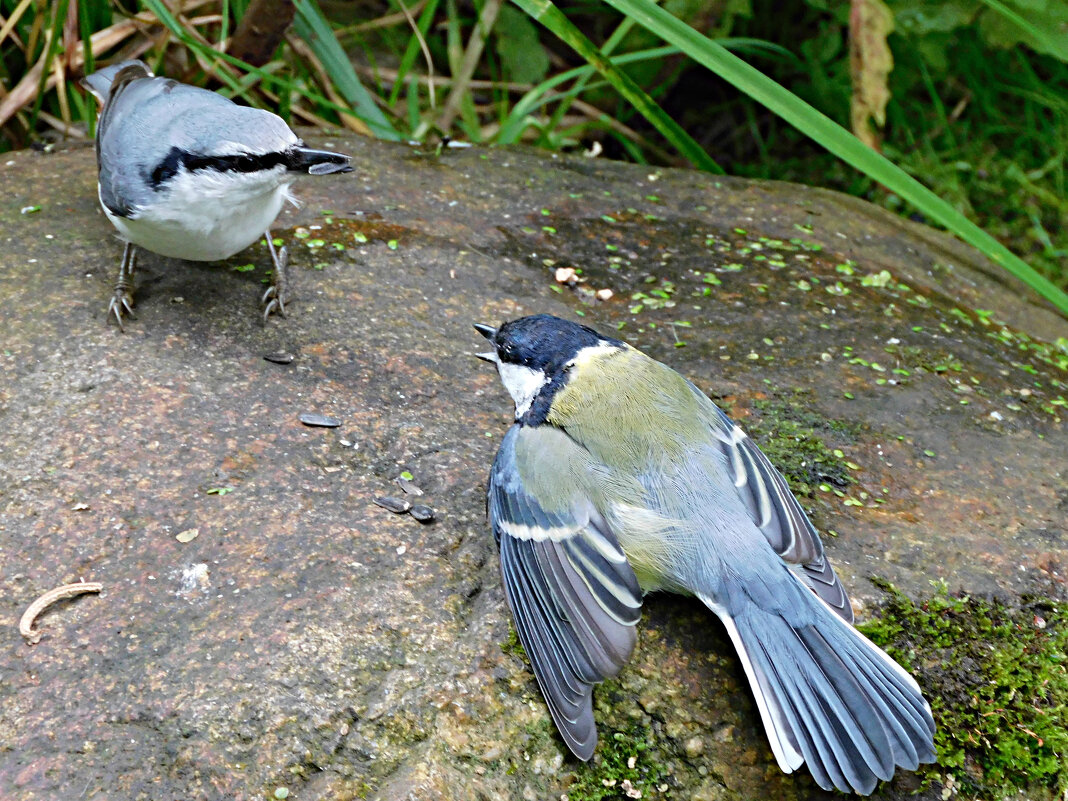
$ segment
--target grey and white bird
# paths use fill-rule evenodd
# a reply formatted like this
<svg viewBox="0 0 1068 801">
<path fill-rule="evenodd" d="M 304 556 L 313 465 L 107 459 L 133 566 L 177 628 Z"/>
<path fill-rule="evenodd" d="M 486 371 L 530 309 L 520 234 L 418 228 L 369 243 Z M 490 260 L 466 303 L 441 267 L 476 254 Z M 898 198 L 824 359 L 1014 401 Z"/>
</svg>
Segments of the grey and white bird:
<svg viewBox="0 0 1068 801">
<path fill-rule="evenodd" d="M 351 171 L 349 155 L 307 148 L 279 116 L 264 110 L 241 106 L 216 93 L 156 76 L 138 59 L 117 63 L 83 78 L 83 84 L 102 104 L 96 135 L 99 198 L 104 212 L 126 243 L 115 289 L 107 311 L 123 328 L 123 314 L 132 314 L 133 277 L 138 246 L 163 256 L 198 261 L 217 261 L 231 257 L 265 235 L 273 263 L 273 282 L 262 298 L 265 319 L 274 311 L 284 316 L 288 292 L 286 248 L 276 251 L 268 230 L 286 200 L 292 200 L 289 188 L 299 174 L 323 175 Z"/>
<path fill-rule="evenodd" d="M 696 387 L 677 372 L 619 340 L 556 317 L 537 314 L 494 327 L 475 325 L 494 347 L 478 357 L 493 363 L 515 404 L 515 422 L 504 437 L 489 477 L 488 515 L 499 550 L 504 591 L 518 632 L 554 721 L 572 753 L 587 761 L 598 740 L 592 710 L 592 686 L 620 671 L 633 650 L 644 593 L 663 590 L 695 596 L 722 620 L 748 679 L 775 759 L 787 774 L 806 764 L 820 787 L 868 794 L 900 766 L 910 770 L 935 759 L 933 717 L 914 678 L 852 626 L 853 614 L 847 595 L 826 557 L 819 536 L 782 477 L 745 433 Z"/>
</svg>

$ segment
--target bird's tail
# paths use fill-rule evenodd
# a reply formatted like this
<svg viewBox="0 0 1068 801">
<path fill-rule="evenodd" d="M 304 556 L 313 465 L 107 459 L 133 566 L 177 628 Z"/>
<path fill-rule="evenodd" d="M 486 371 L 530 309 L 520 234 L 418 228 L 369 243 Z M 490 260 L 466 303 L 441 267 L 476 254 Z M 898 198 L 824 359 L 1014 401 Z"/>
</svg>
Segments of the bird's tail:
<svg viewBox="0 0 1068 801">
<path fill-rule="evenodd" d="M 154 76 L 145 63 L 138 60 L 128 60 L 107 67 L 84 77 L 80 84 L 93 94 L 101 105 L 107 102 L 113 89 L 117 90 L 130 81 L 135 79 Z"/>
<path fill-rule="evenodd" d="M 806 592 L 816 608 L 810 624 L 793 627 L 782 615 L 751 605 L 734 618 L 720 605 L 702 596 L 702 600 L 721 617 L 739 654 L 756 700 L 774 755 L 783 771 L 789 773 L 805 762 L 820 787 L 869 795 L 879 779 L 890 780 L 897 765 L 909 770 L 935 760 L 933 717 L 914 679 L 878 647 Z"/>
<path fill-rule="evenodd" d="M 290 148 L 287 152 L 286 166 L 289 171 L 307 173 L 313 175 L 325 175 L 337 173 L 351 172 L 352 168 L 349 163 L 350 156 L 332 151 L 310 149 L 299 145 Z"/>
</svg>

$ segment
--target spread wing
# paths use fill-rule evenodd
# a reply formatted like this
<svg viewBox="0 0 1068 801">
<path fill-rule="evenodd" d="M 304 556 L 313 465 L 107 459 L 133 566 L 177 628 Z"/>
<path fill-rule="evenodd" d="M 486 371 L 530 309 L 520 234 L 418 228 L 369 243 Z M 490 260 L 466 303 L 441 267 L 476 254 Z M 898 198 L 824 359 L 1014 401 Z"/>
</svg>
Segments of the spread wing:
<svg viewBox="0 0 1068 801">
<path fill-rule="evenodd" d="M 808 586 L 841 617 L 851 624 L 854 618 L 848 597 L 825 555 L 819 535 L 788 486 L 785 479 L 741 428 L 691 383 L 691 389 L 698 395 L 714 436 L 728 458 L 735 488 L 748 508 L 753 520 L 764 534 L 769 543 L 784 561 L 801 566 L 799 574 Z"/>
<path fill-rule="evenodd" d="M 539 437 L 565 437 L 549 427 L 523 429 L 515 424 L 504 438 L 489 478 L 488 515 L 499 549 L 504 589 L 520 639 L 528 655 L 554 721 L 570 749 L 584 761 L 591 757 L 598 739 L 592 710 L 592 690 L 594 684 L 617 674 L 633 650 L 642 597 L 638 582 L 617 540 L 585 497 L 557 498 L 557 509 L 547 510 L 528 492 L 515 455 L 517 442 L 522 435 L 525 447 L 539 447 Z"/>
</svg>

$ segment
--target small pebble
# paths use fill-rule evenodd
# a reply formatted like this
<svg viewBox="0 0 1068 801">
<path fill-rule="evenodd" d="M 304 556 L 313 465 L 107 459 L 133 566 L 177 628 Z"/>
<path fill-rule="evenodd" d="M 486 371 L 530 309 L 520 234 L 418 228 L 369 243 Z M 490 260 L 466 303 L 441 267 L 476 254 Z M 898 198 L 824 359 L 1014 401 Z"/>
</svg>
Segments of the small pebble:
<svg viewBox="0 0 1068 801">
<path fill-rule="evenodd" d="M 555 270 L 554 277 L 556 282 L 563 284 L 576 281 L 577 277 L 575 269 L 571 267 L 560 267 Z"/>
<path fill-rule="evenodd" d="M 402 514 L 409 511 L 412 507 L 408 501 L 386 496 L 373 498 L 373 502 L 377 505 L 390 511 L 398 514 Z"/>
<path fill-rule="evenodd" d="M 295 357 L 292 353 L 281 352 L 264 355 L 264 359 L 270 362 L 283 365 L 292 363 Z"/>
<path fill-rule="evenodd" d="M 317 427 L 322 427 L 335 428 L 340 426 L 341 422 L 339 419 L 315 413 L 304 413 L 299 416 L 299 421 L 308 426 Z"/>
<path fill-rule="evenodd" d="M 435 512 L 431 507 L 424 505 L 415 505 L 410 508 L 410 512 L 411 516 L 421 523 L 429 523 L 434 521 L 435 517 Z"/>
</svg>

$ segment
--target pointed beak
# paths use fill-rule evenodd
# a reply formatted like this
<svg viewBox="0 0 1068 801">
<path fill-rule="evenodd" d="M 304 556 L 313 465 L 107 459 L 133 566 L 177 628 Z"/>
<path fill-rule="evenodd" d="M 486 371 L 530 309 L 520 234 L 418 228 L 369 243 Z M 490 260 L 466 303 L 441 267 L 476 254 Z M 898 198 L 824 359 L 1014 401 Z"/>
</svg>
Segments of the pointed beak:
<svg viewBox="0 0 1068 801">
<path fill-rule="evenodd" d="M 476 323 L 474 327 L 482 336 L 491 341 L 492 341 L 496 333 L 496 329 L 487 325 Z M 484 361 L 495 364 L 498 362 L 496 350 L 475 354 L 476 357 Z"/>
</svg>

